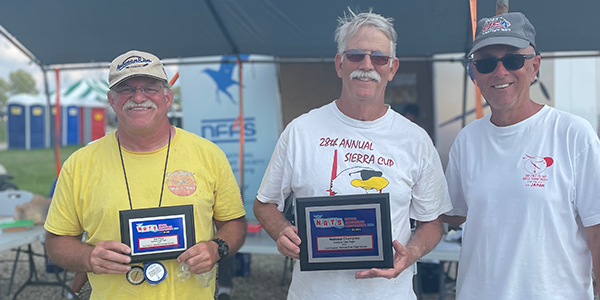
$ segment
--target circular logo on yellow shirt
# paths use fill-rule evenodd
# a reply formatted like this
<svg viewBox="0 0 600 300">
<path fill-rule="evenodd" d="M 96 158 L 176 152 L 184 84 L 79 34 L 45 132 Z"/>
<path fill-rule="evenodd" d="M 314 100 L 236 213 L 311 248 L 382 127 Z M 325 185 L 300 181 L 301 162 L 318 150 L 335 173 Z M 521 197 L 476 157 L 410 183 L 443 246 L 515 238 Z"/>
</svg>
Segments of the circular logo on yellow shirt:
<svg viewBox="0 0 600 300">
<path fill-rule="evenodd" d="M 168 187 L 171 192 L 179 196 L 187 196 L 191 195 L 196 191 L 197 185 L 194 177 L 194 173 L 182 170 L 178 170 L 174 172 L 167 173 L 167 178 L 168 176 L 167 183 Z"/>
</svg>

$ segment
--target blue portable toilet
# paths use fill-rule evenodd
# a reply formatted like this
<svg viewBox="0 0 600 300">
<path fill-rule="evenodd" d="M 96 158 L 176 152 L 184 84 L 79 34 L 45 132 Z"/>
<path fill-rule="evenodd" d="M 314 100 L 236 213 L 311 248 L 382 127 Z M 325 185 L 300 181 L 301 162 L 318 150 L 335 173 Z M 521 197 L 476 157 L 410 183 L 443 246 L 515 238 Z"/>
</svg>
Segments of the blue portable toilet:
<svg viewBox="0 0 600 300">
<path fill-rule="evenodd" d="M 82 143 L 79 139 L 80 135 L 80 109 L 78 101 L 72 97 L 66 96 L 61 101 L 62 112 L 61 119 L 63 124 L 62 129 L 62 145 L 77 145 Z"/>
<path fill-rule="evenodd" d="M 46 107 L 44 99 L 40 95 L 18 94 L 12 96 L 7 100 L 8 112 L 7 134 L 8 146 L 9 149 L 30 149 L 43 148 L 45 145 L 45 131 Z"/>
<path fill-rule="evenodd" d="M 65 126 L 67 131 L 66 136 L 66 145 L 76 145 L 80 144 L 79 138 L 80 134 L 80 126 L 79 128 L 80 123 L 79 108 L 76 106 L 69 106 L 65 108 L 66 110 L 65 118 L 66 126 Z"/>
<path fill-rule="evenodd" d="M 46 105 L 39 103 L 34 105 L 30 106 L 29 110 L 30 116 L 30 148 L 33 149 L 45 148 L 45 115 Z"/>
<path fill-rule="evenodd" d="M 96 138 L 103 136 L 105 132 L 104 119 L 104 109 L 107 105 L 107 100 L 108 82 L 86 78 L 78 81 L 71 85 L 61 89 L 61 121 L 62 145 L 85 144 Z M 55 95 L 51 97 L 51 101 L 55 102 Z"/>
<path fill-rule="evenodd" d="M 8 120 L 6 130 L 8 146 L 9 149 L 26 149 L 26 104 L 17 102 L 13 103 L 7 102 L 7 108 Z"/>
<path fill-rule="evenodd" d="M 61 122 L 60 126 L 61 138 L 61 146 L 76 145 L 81 143 L 79 138 L 80 134 L 80 114 L 78 101 L 74 97 L 66 96 L 61 92 L 60 106 L 61 112 Z M 56 96 L 51 94 L 52 112 L 52 123 L 55 119 L 56 108 Z"/>
</svg>

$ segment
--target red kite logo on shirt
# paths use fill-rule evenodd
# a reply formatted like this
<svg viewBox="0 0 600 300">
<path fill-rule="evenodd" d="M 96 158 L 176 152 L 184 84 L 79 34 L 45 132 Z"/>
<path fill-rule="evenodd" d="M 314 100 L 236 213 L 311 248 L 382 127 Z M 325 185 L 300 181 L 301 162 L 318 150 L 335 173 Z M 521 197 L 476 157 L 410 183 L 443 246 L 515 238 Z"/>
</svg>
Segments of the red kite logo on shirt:
<svg viewBox="0 0 600 300">
<path fill-rule="evenodd" d="M 526 154 L 522 159 L 524 160 L 524 168 L 527 173 L 523 178 L 526 186 L 531 187 L 545 187 L 548 182 L 548 177 L 546 174 L 542 174 L 547 168 L 551 167 L 554 163 L 554 159 L 550 157 L 535 156 L 531 156 Z"/>
<path fill-rule="evenodd" d="M 526 171 L 531 174 L 539 174 L 543 172 L 554 163 L 554 160 L 550 157 L 546 157 L 534 156 L 524 155 L 526 156 L 522 158 L 526 160 L 525 163 L 525 167 L 524 165 Z"/>
</svg>

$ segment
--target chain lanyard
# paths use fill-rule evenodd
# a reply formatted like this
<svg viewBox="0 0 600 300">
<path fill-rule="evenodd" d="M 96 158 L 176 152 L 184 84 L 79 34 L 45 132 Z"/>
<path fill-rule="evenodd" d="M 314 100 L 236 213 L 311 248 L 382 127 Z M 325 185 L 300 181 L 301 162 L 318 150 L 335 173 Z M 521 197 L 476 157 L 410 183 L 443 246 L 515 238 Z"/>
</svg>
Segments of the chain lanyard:
<svg viewBox="0 0 600 300">
<path fill-rule="evenodd" d="M 161 188 L 161 190 L 158 207 L 161 207 L 163 193 L 167 167 L 169 157 L 171 138 L 171 130 L 169 127 L 169 137 L 168 146 L 165 163 Z M 133 211 L 129 187 L 126 173 L 124 163 L 119 137 L 117 135 L 117 140 L 119 148 L 119 152 L 123 170 L 126 185 L 129 201 L 131 211 L 132 209 Z"/>
</svg>

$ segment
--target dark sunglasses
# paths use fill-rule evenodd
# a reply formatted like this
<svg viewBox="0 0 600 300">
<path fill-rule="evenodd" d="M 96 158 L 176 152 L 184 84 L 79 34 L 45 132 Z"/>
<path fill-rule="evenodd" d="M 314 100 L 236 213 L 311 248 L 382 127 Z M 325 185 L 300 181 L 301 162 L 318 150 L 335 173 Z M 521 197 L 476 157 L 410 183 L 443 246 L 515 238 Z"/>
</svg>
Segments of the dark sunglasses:
<svg viewBox="0 0 600 300">
<path fill-rule="evenodd" d="M 526 59 L 530 59 L 536 56 L 533 54 L 508 54 L 503 57 L 498 59 L 499 58 L 490 57 L 477 60 L 470 60 L 476 68 L 479 73 L 484 74 L 492 73 L 496 69 L 498 61 L 501 61 L 505 69 L 510 70 L 516 70 L 521 69 L 524 65 Z"/>
<path fill-rule="evenodd" d="M 372 63 L 376 65 L 386 65 L 391 57 L 384 53 L 379 51 L 374 51 L 368 54 L 363 50 L 359 49 L 350 49 L 343 52 L 347 59 L 352 62 L 359 62 L 363 61 L 366 55 L 369 55 Z"/>
</svg>

